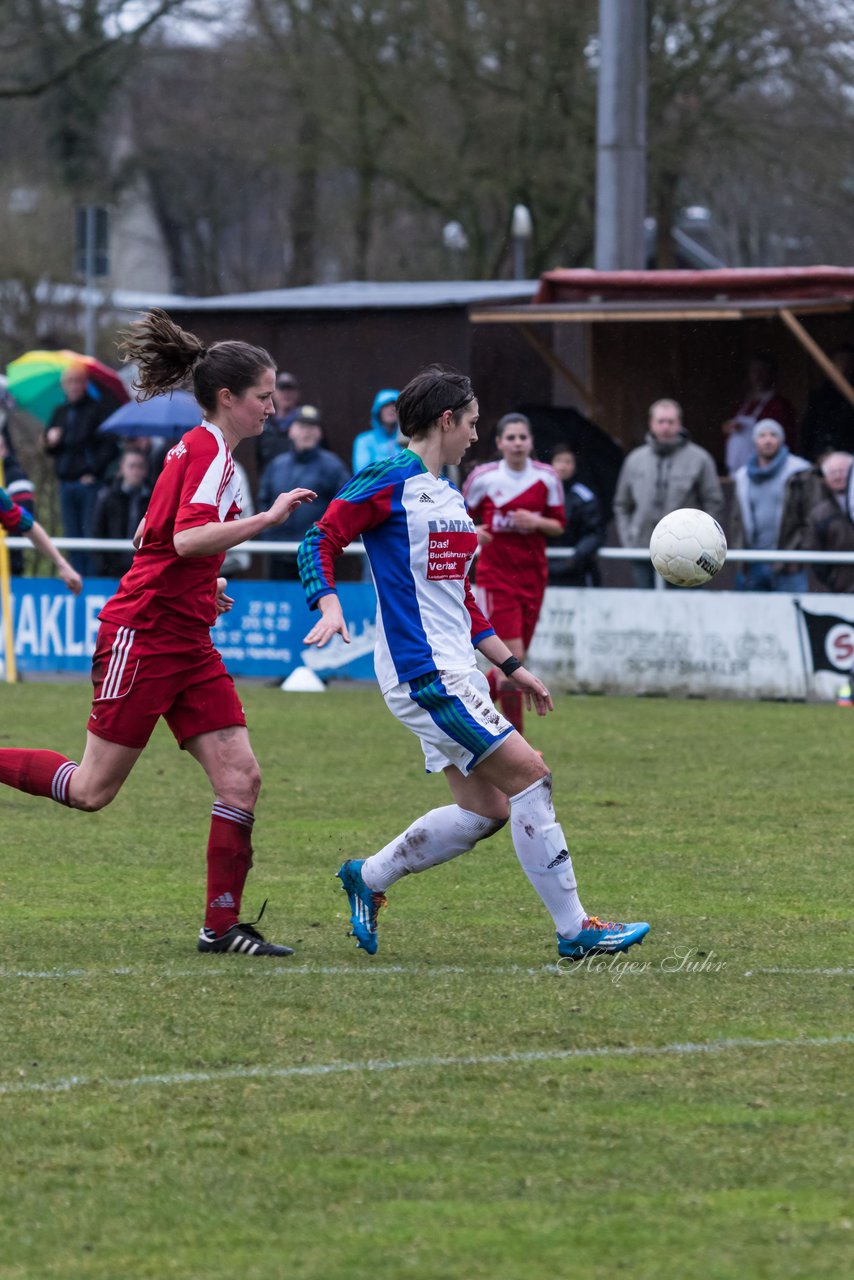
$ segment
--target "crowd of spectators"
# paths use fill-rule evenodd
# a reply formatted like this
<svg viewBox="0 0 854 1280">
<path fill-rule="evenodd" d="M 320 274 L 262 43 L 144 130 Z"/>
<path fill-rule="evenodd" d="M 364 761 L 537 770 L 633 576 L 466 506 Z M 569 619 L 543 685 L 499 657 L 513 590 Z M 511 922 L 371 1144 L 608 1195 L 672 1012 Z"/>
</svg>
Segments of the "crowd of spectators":
<svg viewBox="0 0 854 1280">
<path fill-rule="evenodd" d="M 723 522 L 730 547 L 758 550 L 854 550 L 854 505 L 849 495 L 854 444 L 854 407 L 829 378 L 812 394 L 799 424 L 793 404 L 778 390 L 776 360 L 760 351 L 749 361 L 744 395 L 722 424 L 723 487 L 712 454 L 692 440 L 678 401 L 661 397 L 649 407 L 646 440 L 626 454 L 613 493 L 598 493 L 578 475 L 585 461 L 570 444 L 560 440 L 538 456 L 555 470 L 562 489 L 565 520 L 561 533 L 547 537 L 549 547 L 573 552 L 572 557 L 549 558 L 548 580 L 551 585 L 597 587 L 603 581 L 597 553 L 610 537 L 623 547 L 644 548 L 658 519 L 678 507 L 698 507 Z M 89 394 L 85 374 L 73 366 L 63 376 L 64 401 L 46 424 L 41 442 L 55 469 L 63 535 L 129 541 L 142 518 L 171 439 L 121 439 L 97 431 L 108 409 Z M 268 506 L 277 493 L 300 486 L 317 492 L 318 498 L 268 535 L 270 541 L 297 543 L 351 476 L 370 464 L 386 460 L 406 446 L 398 428 L 395 388 L 379 389 L 366 416 L 367 428 L 355 434 L 350 458 L 345 461 L 327 443 L 321 406 L 304 402 L 298 375 L 282 370 L 276 376 L 273 414 L 238 468 L 245 513 Z M 734 578 L 737 589 L 756 591 L 854 590 L 854 566 L 806 566 L 770 561 L 745 565 Z M 0 404 L 0 451 L 7 491 L 29 512 L 34 510 L 34 489 L 16 454 L 8 424 L 12 404 Z M 295 551 L 268 556 L 263 567 L 248 551 L 230 551 L 226 571 L 289 581 L 298 579 Z M 130 567 L 131 548 L 122 551 L 72 552 L 69 557 L 79 573 L 118 577 Z M 640 588 L 651 588 L 657 580 L 650 561 L 634 560 L 621 576 Z M 833 364 L 846 379 L 854 379 L 854 344 L 842 344 L 832 352 Z M 13 571 L 22 571 L 20 552 L 13 557 Z M 450 477 L 462 486 L 462 474 Z"/>
</svg>

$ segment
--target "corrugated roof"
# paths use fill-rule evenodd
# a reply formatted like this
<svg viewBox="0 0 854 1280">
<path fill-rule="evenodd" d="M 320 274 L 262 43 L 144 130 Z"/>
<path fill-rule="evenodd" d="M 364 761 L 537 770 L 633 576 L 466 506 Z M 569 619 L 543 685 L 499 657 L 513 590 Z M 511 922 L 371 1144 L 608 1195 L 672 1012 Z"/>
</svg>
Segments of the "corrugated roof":
<svg viewBox="0 0 854 1280">
<path fill-rule="evenodd" d="M 604 272 L 587 269 L 564 269 L 542 273 L 535 304 L 597 303 L 689 300 L 695 302 L 705 299 L 716 303 L 808 299 L 854 299 L 854 268 L 816 265 L 790 268 L 730 268 L 707 270 L 616 271 Z"/>
<path fill-rule="evenodd" d="M 94 305 L 128 313 L 143 312 L 154 306 L 170 310 L 258 311 L 265 310 L 333 310 L 447 307 L 506 301 L 531 302 L 538 287 L 538 280 L 504 281 L 441 281 L 349 282 L 201 297 L 168 293 L 127 290 L 93 290 Z M 82 305 L 86 299 L 86 288 L 75 283 L 39 287 L 39 299 L 45 303 Z"/>
<path fill-rule="evenodd" d="M 537 280 L 522 281 L 476 281 L 348 282 L 200 298 L 185 299 L 183 306 L 191 310 L 252 311 L 275 310 L 279 311 L 389 309 L 467 306 L 476 303 L 508 301 L 531 301 L 538 286 Z M 174 300 L 173 307 L 181 309 L 182 303 Z"/>
</svg>

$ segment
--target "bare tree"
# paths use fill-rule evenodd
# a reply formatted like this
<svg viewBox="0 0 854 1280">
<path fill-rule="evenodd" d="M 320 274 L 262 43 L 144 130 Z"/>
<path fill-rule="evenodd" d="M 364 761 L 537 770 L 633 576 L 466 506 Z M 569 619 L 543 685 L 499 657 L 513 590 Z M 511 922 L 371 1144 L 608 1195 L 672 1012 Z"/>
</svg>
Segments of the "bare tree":
<svg viewBox="0 0 854 1280">
<path fill-rule="evenodd" d="M 181 8 L 186 0 L 156 0 L 146 5 L 134 0 L 14 0 L 4 0 L 2 30 L 0 34 L 0 98 L 37 97 L 82 72 L 91 64 L 122 50 L 134 47 L 165 16 Z"/>
<path fill-rule="evenodd" d="M 844 170 L 850 149 L 851 107 L 847 89 L 852 70 L 851 21 L 854 11 L 851 0 L 755 0 L 748 6 L 740 0 L 650 0 L 649 188 L 657 224 L 657 266 L 666 267 L 674 264 L 672 233 L 679 205 L 697 191 L 729 222 L 747 187 L 777 190 L 777 227 L 782 227 L 790 213 L 783 208 L 784 197 L 797 195 L 784 177 L 788 158 L 813 152 L 810 167 L 820 169 L 830 147 Z M 753 243 L 734 246 L 739 258 L 765 261 L 770 247 L 757 239 L 754 228 Z M 714 193 L 710 189 L 712 172 L 718 177 Z"/>
<path fill-rule="evenodd" d="M 437 239 L 443 221 L 462 221 L 469 242 L 469 271 L 477 276 L 500 273 L 507 264 L 509 211 L 521 199 L 533 208 L 536 233 L 533 256 L 541 262 L 566 245 L 572 256 L 584 257 L 590 242 L 590 182 L 593 164 L 593 76 L 584 53 L 596 13 L 593 0 L 569 6 L 556 0 L 493 0 L 489 5 L 457 0 L 408 0 L 362 7 L 345 0 L 253 0 L 252 11 L 282 60 L 282 71 L 293 80 L 297 109 L 311 112 L 317 163 L 333 164 L 352 178 L 353 273 L 383 274 L 383 262 L 396 221 L 411 224 L 413 215 L 432 226 Z M 313 50 L 310 60 L 294 54 L 308 45 Z M 321 57 L 326 73 L 311 74 Z"/>
</svg>

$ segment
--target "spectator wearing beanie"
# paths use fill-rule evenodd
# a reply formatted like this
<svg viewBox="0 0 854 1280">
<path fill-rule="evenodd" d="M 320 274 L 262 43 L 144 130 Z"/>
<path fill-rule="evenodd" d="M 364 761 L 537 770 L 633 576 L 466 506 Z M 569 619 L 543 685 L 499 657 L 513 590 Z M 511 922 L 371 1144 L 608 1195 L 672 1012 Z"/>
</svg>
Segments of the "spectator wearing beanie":
<svg viewBox="0 0 854 1280">
<path fill-rule="evenodd" d="M 762 550 L 778 549 L 780 545 L 780 532 L 789 479 L 794 475 L 809 468 L 810 464 L 804 459 L 792 454 L 785 443 L 784 429 L 775 420 L 766 418 L 757 422 L 753 430 L 753 452 L 749 460 L 737 470 L 734 477 L 736 497 L 729 540 L 731 547 Z M 808 590 L 808 573 L 804 566 L 789 566 L 778 563 L 752 563 L 744 566 L 737 575 L 737 587 L 742 590 L 799 592 Z"/>
</svg>

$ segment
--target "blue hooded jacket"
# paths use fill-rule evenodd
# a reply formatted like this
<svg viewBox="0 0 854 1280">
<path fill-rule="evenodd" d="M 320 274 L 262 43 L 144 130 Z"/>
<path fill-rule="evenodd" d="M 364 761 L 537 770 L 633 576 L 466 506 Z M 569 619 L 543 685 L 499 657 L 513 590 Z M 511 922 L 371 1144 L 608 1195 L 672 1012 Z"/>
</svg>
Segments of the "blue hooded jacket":
<svg viewBox="0 0 854 1280">
<path fill-rule="evenodd" d="M 353 445 L 352 470 L 354 475 L 371 463 L 388 459 L 396 455 L 403 448 L 398 442 L 398 434 L 396 425 L 390 434 L 380 420 L 380 412 L 383 407 L 396 402 L 400 392 L 390 389 L 385 389 L 378 392 L 374 399 L 371 411 L 371 428 L 357 435 Z"/>
</svg>

